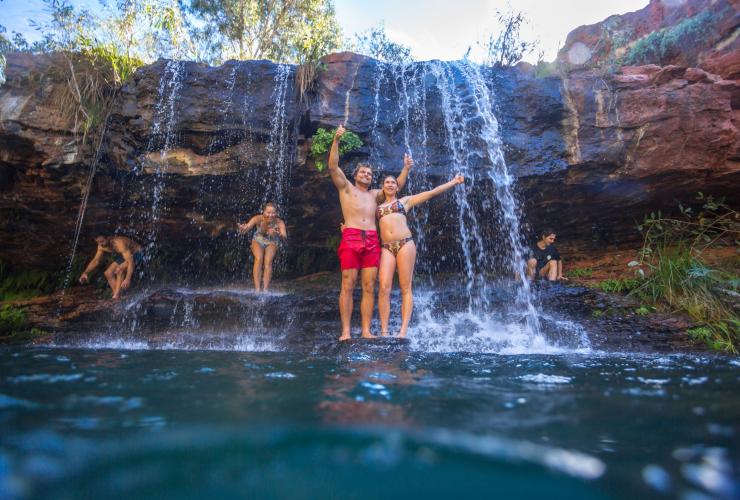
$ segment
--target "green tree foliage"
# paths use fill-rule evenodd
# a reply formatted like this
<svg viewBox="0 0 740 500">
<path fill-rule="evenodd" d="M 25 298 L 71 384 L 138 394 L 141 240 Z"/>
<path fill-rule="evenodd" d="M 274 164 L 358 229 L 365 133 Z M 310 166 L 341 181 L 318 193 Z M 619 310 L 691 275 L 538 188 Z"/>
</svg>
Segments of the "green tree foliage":
<svg viewBox="0 0 740 500">
<path fill-rule="evenodd" d="M 496 23 L 498 27 L 497 34 L 492 34 L 483 42 L 478 44 L 484 51 L 484 63 L 491 66 L 506 67 L 512 66 L 521 61 L 524 56 L 530 53 L 537 47 L 538 43 L 521 40 L 521 28 L 527 21 L 523 13 L 510 10 L 505 12 L 497 11 L 496 18 Z"/>
<path fill-rule="evenodd" d="M 339 47 L 341 43 L 341 30 L 336 20 L 333 4 L 330 0 L 190 0 L 187 10 L 191 17 L 191 33 L 202 47 L 207 59 L 214 62 L 221 62 L 228 59 L 269 59 L 274 61 L 290 63 L 303 63 L 309 60 L 315 60 Z"/>
<path fill-rule="evenodd" d="M 350 48 L 360 54 L 369 56 L 384 62 L 393 63 L 405 63 L 413 60 L 410 48 L 399 43 L 392 41 L 386 33 L 384 24 L 380 23 L 379 25 L 364 32 L 356 35 L 356 45 Z"/>
</svg>

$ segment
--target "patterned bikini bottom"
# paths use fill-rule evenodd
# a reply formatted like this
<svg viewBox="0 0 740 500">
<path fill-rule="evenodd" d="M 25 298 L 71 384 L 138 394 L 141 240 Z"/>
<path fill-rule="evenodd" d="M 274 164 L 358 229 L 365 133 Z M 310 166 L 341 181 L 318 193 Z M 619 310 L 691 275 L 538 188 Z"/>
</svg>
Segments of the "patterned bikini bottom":
<svg viewBox="0 0 740 500">
<path fill-rule="evenodd" d="M 409 237 L 399 240 L 393 241 L 382 244 L 382 247 L 388 250 L 396 257 L 403 246 L 407 243 L 413 241 L 413 237 Z"/>
</svg>

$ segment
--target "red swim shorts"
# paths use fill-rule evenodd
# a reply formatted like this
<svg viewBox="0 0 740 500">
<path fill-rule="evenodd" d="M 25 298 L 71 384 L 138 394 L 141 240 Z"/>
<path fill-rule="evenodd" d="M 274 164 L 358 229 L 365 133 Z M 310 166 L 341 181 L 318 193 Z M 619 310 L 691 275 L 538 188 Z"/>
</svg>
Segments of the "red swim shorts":
<svg viewBox="0 0 740 500">
<path fill-rule="evenodd" d="M 337 251 L 339 257 L 341 270 L 369 268 L 378 267 L 381 253 L 378 235 L 376 231 L 368 230 L 362 230 L 354 228 L 346 228 L 342 233 L 342 239 Z"/>
</svg>

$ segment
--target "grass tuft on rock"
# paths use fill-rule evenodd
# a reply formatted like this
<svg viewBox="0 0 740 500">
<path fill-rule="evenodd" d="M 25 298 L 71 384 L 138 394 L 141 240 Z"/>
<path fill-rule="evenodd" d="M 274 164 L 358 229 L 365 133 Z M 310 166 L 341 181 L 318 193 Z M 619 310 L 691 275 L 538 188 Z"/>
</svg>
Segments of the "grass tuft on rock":
<svg viewBox="0 0 740 500">
<path fill-rule="evenodd" d="M 629 264 L 636 269 L 638 280 L 630 292 L 650 305 L 687 313 L 698 325 L 687 332 L 693 338 L 703 341 L 712 348 L 736 353 L 740 342 L 740 279 L 738 275 L 738 252 L 740 248 L 740 214 L 721 200 L 699 194 L 697 200 L 703 204 L 696 214 L 692 208 L 679 205 L 681 217 L 664 217 L 660 212 L 649 214 L 638 228 L 643 233 L 644 241 L 639 260 Z M 711 262 L 706 256 L 706 250 L 720 246 L 735 247 L 735 258 L 728 263 Z"/>
</svg>

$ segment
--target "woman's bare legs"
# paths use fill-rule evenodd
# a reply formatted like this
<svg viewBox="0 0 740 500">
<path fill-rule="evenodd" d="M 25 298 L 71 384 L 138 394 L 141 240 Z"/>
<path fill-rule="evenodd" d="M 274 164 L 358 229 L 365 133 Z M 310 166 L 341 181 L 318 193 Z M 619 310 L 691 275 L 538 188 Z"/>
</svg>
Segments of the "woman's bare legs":
<svg viewBox="0 0 740 500">
<path fill-rule="evenodd" d="M 266 247 L 264 251 L 264 265 L 263 282 L 262 291 L 267 291 L 271 281 L 273 261 L 277 251 L 277 245 L 271 244 Z"/>
<path fill-rule="evenodd" d="M 389 250 L 382 248 L 381 253 L 381 257 L 379 267 L 379 281 L 378 304 L 378 308 L 381 327 L 381 336 L 387 336 L 390 312 L 390 296 L 392 288 L 393 280 L 396 268 L 396 259 Z"/>
<path fill-rule="evenodd" d="M 402 325 L 398 336 L 402 338 L 406 336 L 413 309 L 413 301 L 412 286 L 416 255 L 416 247 L 414 241 L 408 241 L 401 249 L 398 253 L 395 260 L 398 271 L 402 301 L 401 308 L 401 313 Z"/>
<path fill-rule="evenodd" d="M 260 244 L 255 241 L 251 241 L 251 249 L 254 257 L 253 272 L 254 287 L 257 292 L 261 291 L 261 286 L 263 266 L 264 249 Z"/>
</svg>

